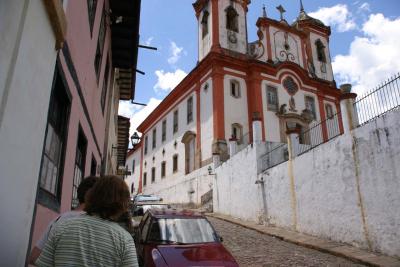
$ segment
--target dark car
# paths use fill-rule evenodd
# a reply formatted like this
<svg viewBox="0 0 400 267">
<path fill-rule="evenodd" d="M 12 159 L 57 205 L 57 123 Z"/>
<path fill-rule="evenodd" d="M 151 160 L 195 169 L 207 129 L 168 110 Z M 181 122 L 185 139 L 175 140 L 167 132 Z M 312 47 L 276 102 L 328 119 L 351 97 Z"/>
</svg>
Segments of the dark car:
<svg viewBox="0 0 400 267">
<path fill-rule="evenodd" d="M 148 267 L 158 266 L 156 267 L 204 266 L 228 266 L 235 267 L 239 266 L 231 254 L 225 248 L 221 243 L 222 238 L 218 236 L 210 223 L 204 215 L 191 211 L 167 209 L 150 209 L 144 215 L 136 231 L 135 238 L 136 246 L 140 265 Z"/>
</svg>

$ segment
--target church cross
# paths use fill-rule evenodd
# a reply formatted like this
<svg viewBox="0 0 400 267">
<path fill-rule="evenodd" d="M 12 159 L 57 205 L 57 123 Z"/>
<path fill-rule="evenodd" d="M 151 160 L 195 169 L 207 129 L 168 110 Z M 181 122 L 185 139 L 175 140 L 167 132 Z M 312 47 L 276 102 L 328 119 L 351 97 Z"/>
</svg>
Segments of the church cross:
<svg viewBox="0 0 400 267">
<path fill-rule="evenodd" d="M 287 11 L 282 7 L 284 6 L 280 5 L 277 7 L 276 8 L 280 13 L 280 19 L 281 21 L 284 20 L 283 15 L 284 11 L 285 12 Z"/>
</svg>

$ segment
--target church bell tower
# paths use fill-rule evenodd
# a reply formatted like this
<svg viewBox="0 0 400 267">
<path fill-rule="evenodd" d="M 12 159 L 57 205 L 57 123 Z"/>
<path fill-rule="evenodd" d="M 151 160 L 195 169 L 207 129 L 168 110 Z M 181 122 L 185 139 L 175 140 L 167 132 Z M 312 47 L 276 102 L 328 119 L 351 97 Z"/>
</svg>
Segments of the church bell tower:
<svg viewBox="0 0 400 267">
<path fill-rule="evenodd" d="M 198 60 L 201 61 L 210 51 L 214 51 L 218 52 L 222 49 L 226 49 L 243 54 L 247 54 L 247 15 L 249 0 L 198 0 L 193 4 L 198 22 Z"/>
</svg>

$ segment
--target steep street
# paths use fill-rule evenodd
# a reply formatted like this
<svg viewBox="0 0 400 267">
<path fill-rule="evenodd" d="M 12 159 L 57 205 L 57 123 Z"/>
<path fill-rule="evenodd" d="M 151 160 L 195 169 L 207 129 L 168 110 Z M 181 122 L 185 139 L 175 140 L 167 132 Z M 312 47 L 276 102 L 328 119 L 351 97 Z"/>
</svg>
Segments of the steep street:
<svg viewBox="0 0 400 267">
<path fill-rule="evenodd" d="M 360 264 L 356 264 L 348 260 L 328 254 L 286 242 L 281 240 L 228 222 L 214 218 L 208 218 L 216 230 L 223 239 L 224 246 L 229 250 L 238 262 L 240 266 L 365 266 Z"/>
</svg>

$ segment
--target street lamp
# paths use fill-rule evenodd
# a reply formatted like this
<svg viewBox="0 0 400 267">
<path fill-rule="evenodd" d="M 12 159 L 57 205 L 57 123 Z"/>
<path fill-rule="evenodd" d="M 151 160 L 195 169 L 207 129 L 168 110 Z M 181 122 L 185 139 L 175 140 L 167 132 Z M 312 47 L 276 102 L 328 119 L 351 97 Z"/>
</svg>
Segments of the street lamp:
<svg viewBox="0 0 400 267">
<path fill-rule="evenodd" d="M 132 146 L 132 148 L 136 148 L 134 147 L 139 143 L 140 139 L 140 137 L 139 137 L 137 132 L 133 132 L 135 133 L 130 137 Z"/>
</svg>

